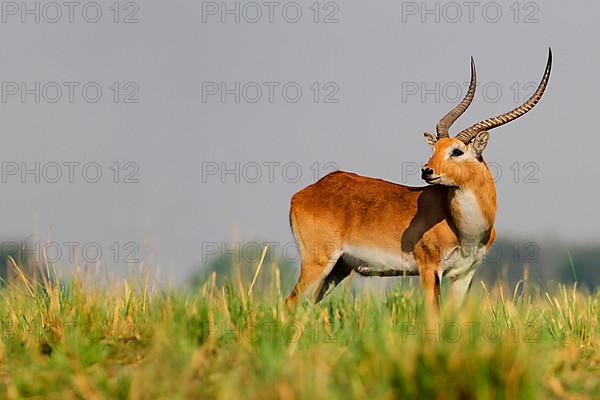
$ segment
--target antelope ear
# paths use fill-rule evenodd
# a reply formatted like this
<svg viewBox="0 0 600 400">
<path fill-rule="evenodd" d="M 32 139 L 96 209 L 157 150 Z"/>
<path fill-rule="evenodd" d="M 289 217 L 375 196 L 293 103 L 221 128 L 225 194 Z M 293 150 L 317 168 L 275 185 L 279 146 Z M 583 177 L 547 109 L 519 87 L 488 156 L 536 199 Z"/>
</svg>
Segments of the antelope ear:
<svg viewBox="0 0 600 400">
<path fill-rule="evenodd" d="M 428 145 L 432 147 L 434 147 L 437 141 L 437 138 L 433 133 L 429 132 L 425 132 L 424 135 L 425 140 Z"/>
<path fill-rule="evenodd" d="M 481 131 L 473 140 L 472 144 L 473 148 L 476 153 L 478 157 L 482 155 L 482 153 L 487 145 L 488 144 L 489 136 L 489 132 L 487 131 Z"/>
</svg>

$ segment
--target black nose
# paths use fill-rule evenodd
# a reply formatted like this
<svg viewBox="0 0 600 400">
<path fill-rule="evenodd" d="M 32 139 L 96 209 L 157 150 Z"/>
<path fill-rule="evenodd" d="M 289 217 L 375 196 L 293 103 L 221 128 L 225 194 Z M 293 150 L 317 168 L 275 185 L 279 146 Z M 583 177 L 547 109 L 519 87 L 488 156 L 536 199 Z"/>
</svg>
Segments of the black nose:
<svg viewBox="0 0 600 400">
<path fill-rule="evenodd" d="M 423 169 L 422 167 L 422 178 L 424 179 L 429 176 L 434 174 L 434 170 L 433 169 L 428 167 L 424 167 Z"/>
</svg>

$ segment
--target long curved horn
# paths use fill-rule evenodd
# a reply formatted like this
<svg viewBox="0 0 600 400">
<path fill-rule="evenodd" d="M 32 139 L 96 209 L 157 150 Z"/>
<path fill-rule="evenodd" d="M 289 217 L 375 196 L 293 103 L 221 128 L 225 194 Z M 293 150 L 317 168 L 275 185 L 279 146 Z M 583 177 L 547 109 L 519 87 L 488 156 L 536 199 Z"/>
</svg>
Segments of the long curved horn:
<svg viewBox="0 0 600 400">
<path fill-rule="evenodd" d="M 544 74 L 542 80 L 533 95 L 524 103 L 520 106 L 508 112 L 496 117 L 490 118 L 475 124 L 459 133 L 456 137 L 466 144 L 468 144 L 479 132 L 492 129 L 514 120 L 520 117 L 532 109 L 540 100 L 545 90 L 549 80 L 552 62 L 552 50 L 549 48 L 548 58 Z"/>
<path fill-rule="evenodd" d="M 471 81 L 467 92 L 463 100 L 440 120 L 436 126 L 437 134 L 438 139 L 445 137 L 449 137 L 449 129 L 454 122 L 464 113 L 471 103 L 474 97 L 476 86 L 476 72 L 473 57 L 471 57 Z"/>
</svg>

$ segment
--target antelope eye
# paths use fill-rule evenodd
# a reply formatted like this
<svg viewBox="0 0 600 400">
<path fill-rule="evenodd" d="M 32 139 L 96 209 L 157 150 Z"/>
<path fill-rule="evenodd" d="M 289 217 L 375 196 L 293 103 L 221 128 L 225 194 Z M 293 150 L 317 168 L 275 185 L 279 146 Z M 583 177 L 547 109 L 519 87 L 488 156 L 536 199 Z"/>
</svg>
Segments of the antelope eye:
<svg viewBox="0 0 600 400">
<path fill-rule="evenodd" d="M 457 157 L 462 155 L 465 153 L 462 150 L 458 149 L 454 149 L 451 154 L 453 157 Z"/>
</svg>

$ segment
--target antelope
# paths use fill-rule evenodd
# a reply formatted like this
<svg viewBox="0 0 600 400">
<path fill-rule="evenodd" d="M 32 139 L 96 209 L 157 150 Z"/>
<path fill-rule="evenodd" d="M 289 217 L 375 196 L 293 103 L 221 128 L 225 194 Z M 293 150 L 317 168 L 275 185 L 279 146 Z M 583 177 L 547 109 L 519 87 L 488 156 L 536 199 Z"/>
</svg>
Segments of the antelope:
<svg viewBox="0 0 600 400">
<path fill-rule="evenodd" d="M 461 304 L 470 286 L 475 271 L 495 238 L 496 191 L 493 177 L 483 157 L 483 152 L 489 140 L 489 131 L 523 116 L 539 102 L 547 86 L 551 71 L 552 53 L 550 48 L 542 80 L 533 95 L 521 105 L 506 113 L 478 122 L 453 137 L 449 135 L 449 128 L 468 108 L 474 97 L 476 86 L 475 63 L 471 57 L 471 81 L 464 99 L 443 117 L 436 126 L 437 135 L 425 131 L 425 141 L 433 150 L 433 154 L 421 170 L 421 177 L 429 185 L 422 187 L 411 187 L 343 171 L 333 172 L 292 196 L 289 222 L 301 256 L 300 277 L 287 302 L 289 306 L 297 302 L 299 296 L 315 290 L 314 302 L 320 301 L 326 293 L 354 271 L 363 276 L 419 276 L 427 308 L 439 309 L 441 278 L 449 278 L 449 296 L 457 304 Z"/>
</svg>

